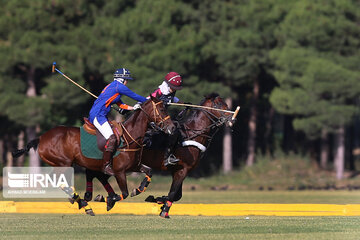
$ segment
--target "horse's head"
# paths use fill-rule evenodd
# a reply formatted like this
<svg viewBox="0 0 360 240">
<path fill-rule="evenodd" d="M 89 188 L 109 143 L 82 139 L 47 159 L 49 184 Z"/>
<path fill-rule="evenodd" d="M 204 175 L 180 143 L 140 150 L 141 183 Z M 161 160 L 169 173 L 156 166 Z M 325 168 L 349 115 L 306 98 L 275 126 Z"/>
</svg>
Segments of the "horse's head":
<svg viewBox="0 0 360 240">
<path fill-rule="evenodd" d="M 155 97 L 151 96 L 151 99 L 150 99 L 141 106 L 141 110 L 144 111 L 148 118 L 150 122 L 153 122 L 157 128 L 163 131 L 168 134 L 173 134 L 176 128 L 176 127 L 172 121 L 166 110 L 164 103 L 160 100 Z"/>
<path fill-rule="evenodd" d="M 202 106 L 208 107 L 213 109 L 207 110 L 207 111 L 212 119 L 213 120 L 219 122 L 219 125 L 224 124 L 224 123 L 230 126 L 232 126 L 234 119 L 231 119 L 233 115 L 228 107 L 228 106 L 224 100 L 216 93 L 212 93 L 204 97 L 206 98 L 199 104 Z M 214 109 L 225 110 L 223 111 L 219 111 Z"/>
</svg>

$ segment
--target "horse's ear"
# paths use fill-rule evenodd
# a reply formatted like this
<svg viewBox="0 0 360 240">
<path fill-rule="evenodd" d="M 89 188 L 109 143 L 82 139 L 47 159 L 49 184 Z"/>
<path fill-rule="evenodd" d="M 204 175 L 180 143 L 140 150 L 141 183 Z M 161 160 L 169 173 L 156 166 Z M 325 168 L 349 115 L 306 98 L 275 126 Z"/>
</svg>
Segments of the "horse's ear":
<svg viewBox="0 0 360 240">
<path fill-rule="evenodd" d="M 151 95 L 150 96 L 151 100 L 156 103 L 160 101 L 158 98 L 154 97 Z"/>
</svg>

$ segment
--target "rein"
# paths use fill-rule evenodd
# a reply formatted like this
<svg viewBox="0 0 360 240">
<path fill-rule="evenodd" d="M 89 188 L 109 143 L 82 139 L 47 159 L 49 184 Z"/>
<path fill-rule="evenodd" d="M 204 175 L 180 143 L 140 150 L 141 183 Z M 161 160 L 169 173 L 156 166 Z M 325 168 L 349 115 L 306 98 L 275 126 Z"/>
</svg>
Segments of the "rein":
<svg viewBox="0 0 360 240">
<path fill-rule="evenodd" d="M 184 130 L 185 132 L 190 131 L 194 133 L 194 135 L 190 136 L 186 136 L 188 137 L 184 140 L 189 140 L 194 139 L 199 136 L 206 137 L 208 140 L 207 146 L 211 143 L 213 137 L 217 132 L 219 129 L 218 127 L 222 126 L 224 124 L 228 121 L 231 121 L 232 116 L 225 117 L 223 115 L 219 117 L 216 116 L 212 113 L 205 109 L 198 109 L 206 114 L 204 115 L 213 123 L 208 126 L 202 129 L 191 129 L 184 123 L 183 122 Z M 216 128 L 216 131 L 211 134 L 205 134 L 205 132 L 210 131 Z"/>
<path fill-rule="evenodd" d="M 132 136 L 122 123 L 120 123 L 121 126 L 127 134 L 131 139 L 133 141 L 129 142 L 128 142 L 124 135 L 124 137 L 125 143 L 126 141 L 126 146 L 128 146 L 129 147 L 125 149 L 123 148 L 119 148 L 119 150 L 124 152 L 135 151 L 139 151 L 143 149 L 143 144 L 141 144 L 133 137 Z M 171 117 L 168 115 L 164 118 L 162 118 L 156 106 L 159 104 L 163 103 L 161 102 L 155 103 L 152 101 L 153 110 L 155 122 L 150 122 L 150 125 L 154 128 L 164 131 L 164 129 L 158 126 L 160 125 L 164 125 L 164 122 Z M 151 117 L 151 116 L 140 107 L 140 110 L 147 116 L 150 121 Z M 130 144 L 134 143 L 133 142 L 137 144 L 140 147 L 138 148 L 130 148 Z M 161 119 L 160 120 L 158 123 L 157 118 Z"/>
<path fill-rule="evenodd" d="M 168 115 L 164 118 L 162 118 L 159 112 L 159 111 L 156 106 L 159 104 L 161 104 L 164 102 L 160 102 L 156 103 L 152 102 L 153 106 L 153 111 L 154 109 L 153 115 L 154 113 L 155 124 L 154 122 L 150 122 L 154 124 L 151 124 L 151 126 L 153 129 L 160 130 L 164 132 L 163 126 L 164 128 L 164 122 L 170 118 L 170 116 Z M 150 119 L 150 115 L 147 113 L 140 107 L 141 110 L 147 115 L 148 119 Z M 158 123 L 157 120 L 157 116 L 158 116 L 160 120 Z"/>
</svg>

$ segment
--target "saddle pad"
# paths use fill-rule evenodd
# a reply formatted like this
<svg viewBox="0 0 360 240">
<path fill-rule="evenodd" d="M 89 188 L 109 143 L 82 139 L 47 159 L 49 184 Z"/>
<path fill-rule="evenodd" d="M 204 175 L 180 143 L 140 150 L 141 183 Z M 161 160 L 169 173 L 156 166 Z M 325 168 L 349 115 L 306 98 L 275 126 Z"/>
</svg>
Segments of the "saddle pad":
<svg viewBox="0 0 360 240">
<path fill-rule="evenodd" d="M 97 139 L 95 135 L 92 135 L 86 132 L 83 127 L 80 127 L 81 150 L 82 153 L 85 157 L 95 159 L 102 160 L 103 156 L 103 152 L 99 150 L 98 146 L 97 145 Z M 115 152 L 114 157 L 120 154 L 121 153 L 120 151 L 116 151 L 116 154 Z M 121 142 L 118 147 L 121 147 L 123 144 L 123 142 L 121 138 Z"/>
</svg>

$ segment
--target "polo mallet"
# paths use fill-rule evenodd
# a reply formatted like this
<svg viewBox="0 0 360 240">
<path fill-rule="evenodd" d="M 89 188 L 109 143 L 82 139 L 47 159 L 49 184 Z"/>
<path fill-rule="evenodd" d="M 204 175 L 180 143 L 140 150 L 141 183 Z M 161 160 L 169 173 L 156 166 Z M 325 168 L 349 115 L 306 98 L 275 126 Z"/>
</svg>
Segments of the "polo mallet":
<svg viewBox="0 0 360 240">
<path fill-rule="evenodd" d="M 55 67 L 56 63 L 57 62 L 53 62 L 52 69 L 53 74 L 56 71 L 62 75 L 64 77 L 77 86 L 81 89 L 83 90 L 95 98 L 99 98 L 98 97 L 80 85 L 67 76 Z"/>
<path fill-rule="evenodd" d="M 231 121 L 233 121 L 235 119 L 239 112 L 240 108 L 240 106 L 237 106 L 236 110 L 234 111 L 227 110 L 214 108 L 205 106 L 193 105 L 194 104 L 177 103 L 169 103 L 169 105 L 183 106 L 187 106 L 195 108 L 200 108 L 212 110 L 225 112 L 229 113 L 233 113 L 233 115 Z M 231 122 L 229 122 L 229 126 L 232 127 L 233 123 Z"/>
<path fill-rule="evenodd" d="M 228 110 L 220 109 L 204 106 L 190 104 L 176 103 L 167 103 L 170 105 L 183 106 L 187 106 L 195 108 L 200 108 L 219 111 L 230 113 L 234 113 L 233 114 L 237 111 L 232 111 Z M 240 109 L 240 106 L 237 107 Z M 236 114 L 234 118 L 236 117 L 237 113 Z"/>
<path fill-rule="evenodd" d="M 229 122 L 229 126 L 232 127 L 233 126 L 233 122 L 237 115 L 238 115 L 240 109 L 240 105 L 239 107 L 238 105 L 232 117 L 231 122 Z"/>
</svg>

